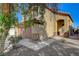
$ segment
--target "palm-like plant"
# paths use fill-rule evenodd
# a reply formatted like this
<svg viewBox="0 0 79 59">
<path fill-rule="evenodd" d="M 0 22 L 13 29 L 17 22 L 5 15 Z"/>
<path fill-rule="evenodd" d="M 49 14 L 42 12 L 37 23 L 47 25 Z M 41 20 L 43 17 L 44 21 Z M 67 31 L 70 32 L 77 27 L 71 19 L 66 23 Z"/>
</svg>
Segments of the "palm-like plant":
<svg viewBox="0 0 79 59">
<path fill-rule="evenodd" d="M 15 25 L 15 23 L 17 20 L 16 14 L 16 10 L 11 8 L 15 7 L 14 4 L 10 4 L 9 8 L 10 10 L 9 9 L 9 14 L 7 15 L 6 16 L 4 12 L 3 11 L 0 15 L 0 39 L 2 51 L 4 50 L 4 44 L 6 37 L 8 33 L 8 30 L 12 27 L 10 26 Z"/>
</svg>

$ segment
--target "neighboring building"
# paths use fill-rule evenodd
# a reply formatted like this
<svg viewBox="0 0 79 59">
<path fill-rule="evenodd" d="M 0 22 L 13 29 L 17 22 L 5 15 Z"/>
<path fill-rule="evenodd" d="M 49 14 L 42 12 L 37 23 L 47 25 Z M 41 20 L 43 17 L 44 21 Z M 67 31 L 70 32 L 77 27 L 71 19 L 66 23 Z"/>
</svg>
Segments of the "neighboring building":
<svg viewBox="0 0 79 59">
<path fill-rule="evenodd" d="M 79 26 L 76 27 L 78 28 L 74 28 L 74 35 L 79 35 Z"/>
</svg>

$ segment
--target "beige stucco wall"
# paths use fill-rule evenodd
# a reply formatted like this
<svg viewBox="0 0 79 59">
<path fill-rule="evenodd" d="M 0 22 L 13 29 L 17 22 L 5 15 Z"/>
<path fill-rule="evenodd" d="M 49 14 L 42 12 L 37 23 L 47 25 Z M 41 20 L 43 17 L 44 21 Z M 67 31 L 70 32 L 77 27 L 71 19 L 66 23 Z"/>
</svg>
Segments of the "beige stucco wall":
<svg viewBox="0 0 79 59">
<path fill-rule="evenodd" d="M 69 16 L 67 16 L 59 14 L 55 14 L 47 9 L 45 11 L 44 19 L 46 23 L 46 29 L 45 29 L 47 33 L 48 37 L 53 37 L 51 36 L 57 35 L 57 20 L 59 20 L 63 19 L 64 21 L 64 30 L 63 34 L 68 31 L 69 31 L 69 25 L 72 25 L 72 22 Z"/>
<path fill-rule="evenodd" d="M 45 24 L 46 28 L 47 29 L 45 29 L 47 33 L 48 37 L 52 37 L 54 34 L 54 14 L 50 11 L 47 9 L 45 9 L 45 13 L 44 18 L 46 25 Z"/>
<path fill-rule="evenodd" d="M 66 16 L 60 15 L 61 14 L 56 14 L 56 29 L 55 27 L 57 33 L 57 21 L 60 20 L 64 20 L 64 28 L 66 32 L 66 22 L 65 24 L 66 20 Z"/>
<path fill-rule="evenodd" d="M 67 15 L 67 29 L 69 32 L 69 25 L 70 27 L 73 23 L 69 17 Z"/>
<path fill-rule="evenodd" d="M 60 14 L 56 14 L 56 21 L 58 20 L 62 20 L 60 19 L 64 20 L 64 33 L 69 31 L 69 25 L 72 25 L 72 22 L 69 16 L 62 15 Z M 57 33 L 57 22 L 56 23 L 56 29 L 55 27 Z"/>
</svg>

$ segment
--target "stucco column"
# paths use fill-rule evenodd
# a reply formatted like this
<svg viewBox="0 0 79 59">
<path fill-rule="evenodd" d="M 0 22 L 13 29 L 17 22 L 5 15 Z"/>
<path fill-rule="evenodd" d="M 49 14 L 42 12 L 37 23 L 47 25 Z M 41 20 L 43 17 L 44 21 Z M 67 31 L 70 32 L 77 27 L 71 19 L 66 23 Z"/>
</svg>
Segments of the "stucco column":
<svg viewBox="0 0 79 59">
<path fill-rule="evenodd" d="M 57 23 L 56 18 L 56 14 L 54 12 L 54 36 L 57 35 Z"/>
</svg>

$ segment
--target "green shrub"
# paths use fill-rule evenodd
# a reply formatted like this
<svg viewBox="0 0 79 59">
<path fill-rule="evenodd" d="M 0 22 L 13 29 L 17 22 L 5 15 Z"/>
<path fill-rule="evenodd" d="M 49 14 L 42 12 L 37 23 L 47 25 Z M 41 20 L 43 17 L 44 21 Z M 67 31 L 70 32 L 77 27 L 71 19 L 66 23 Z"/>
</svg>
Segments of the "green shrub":
<svg viewBox="0 0 79 59">
<path fill-rule="evenodd" d="M 6 55 L 2 52 L 0 52 L 0 56 L 4 56 Z"/>
</svg>

